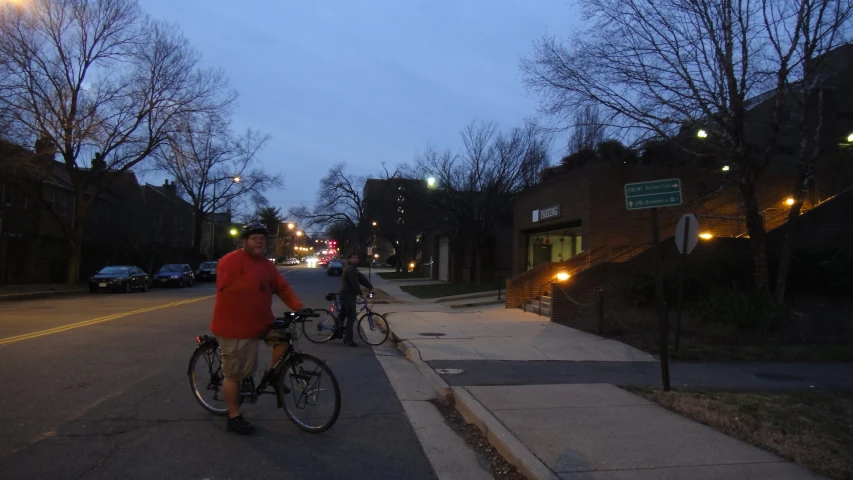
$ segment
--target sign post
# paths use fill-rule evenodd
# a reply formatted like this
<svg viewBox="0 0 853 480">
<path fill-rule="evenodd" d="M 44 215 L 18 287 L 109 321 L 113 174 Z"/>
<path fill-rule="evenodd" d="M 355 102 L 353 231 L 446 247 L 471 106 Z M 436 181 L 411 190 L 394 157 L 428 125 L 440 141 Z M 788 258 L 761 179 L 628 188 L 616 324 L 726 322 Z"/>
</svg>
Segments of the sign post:
<svg viewBox="0 0 853 480">
<path fill-rule="evenodd" d="M 676 227 L 675 237 L 676 245 L 681 255 L 681 262 L 677 312 L 674 350 L 678 352 L 680 336 L 680 325 L 682 316 L 683 306 L 684 285 L 686 273 L 686 257 L 694 249 L 698 242 L 698 222 L 693 214 L 686 214 L 681 217 Z"/>
<path fill-rule="evenodd" d="M 665 179 L 652 181 L 626 184 L 625 189 L 626 207 L 629 211 L 647 209 L 651 209 L 650 218 L 655 269 L 655 290 L 656 304 L 660 327 L 660 338 L 659 343 L 661 372 L 664 391 L 670 391 L 670 380 L 668 362 L 668 324 L 666 316 L 666 308 L 664 302 L 662 265 L 658 216 L 657 208 L 680 205 L 682 201 L 681 183 L 679 179 Z"/>
</svg>

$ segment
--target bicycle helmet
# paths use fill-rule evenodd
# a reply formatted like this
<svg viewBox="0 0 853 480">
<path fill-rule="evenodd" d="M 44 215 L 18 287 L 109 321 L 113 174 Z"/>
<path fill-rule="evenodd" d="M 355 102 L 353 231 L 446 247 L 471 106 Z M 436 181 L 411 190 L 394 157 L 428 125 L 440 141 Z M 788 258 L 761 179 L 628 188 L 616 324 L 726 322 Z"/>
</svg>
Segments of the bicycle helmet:
<svg viewBox="0 0 853 480">
<path fill-rule="evenodd" d="M 257 222 L 251 222 L 243 227 L 243 230 L 240 238 L 246 240 L 251 234 L 262 234 L 267 237 L 268 231 L 267 226 L 261 223 Z"/>
</svg>

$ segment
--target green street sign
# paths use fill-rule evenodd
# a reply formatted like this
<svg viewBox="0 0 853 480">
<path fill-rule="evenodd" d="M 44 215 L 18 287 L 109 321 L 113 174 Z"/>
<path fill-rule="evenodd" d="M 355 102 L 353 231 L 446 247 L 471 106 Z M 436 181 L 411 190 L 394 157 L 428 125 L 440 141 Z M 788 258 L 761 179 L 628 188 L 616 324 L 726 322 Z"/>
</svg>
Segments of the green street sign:
<svg viewBox="0 0 853 480">
<path fill-rule="evenodd" d="M 625 189 L 626 206 L 628 210 L 635 210 L 673 206 L 681 205 L 682 201 L 681 183 L 679 179 L 667 179 L 663 180 L 659 180 L 626 184 Z"/>
</svg>

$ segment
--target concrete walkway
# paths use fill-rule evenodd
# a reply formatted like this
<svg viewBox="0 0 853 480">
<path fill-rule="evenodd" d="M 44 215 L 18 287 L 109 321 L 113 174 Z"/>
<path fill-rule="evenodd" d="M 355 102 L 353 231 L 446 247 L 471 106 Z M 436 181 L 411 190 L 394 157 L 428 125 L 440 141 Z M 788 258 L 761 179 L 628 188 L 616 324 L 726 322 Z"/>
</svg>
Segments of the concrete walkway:
<svg viewBox="0 0 853 480">
<path fill-rule="evenodd" d="M 655 362 L 651 355 L 619 342 L 603 338 L 550 322 L 547 318 L 515 309 L 495 308 L 476 311 L 401 311 L 396 304 L 377 306 L 376 310 L 386 313 L 393 333 L 400 340 L 408 340 L 419 350 L 421 359 L 425 361 L 442 360 L 520 360 L 525 361 L 556 360 L 619 362 Z M 434 310 L 442 307 L 436 304 Z"/>
<path fill-rule="evenodd" d="M 647 400 L 607 383 L 538 384 L 490 385 L 472 386 L 457 381 L 452 387 L 444 380 L 454 378 L 452 366 L 456 364 L 495 364 L 491 372 L 496 384 L 503 365 L 593 363 L 608 365 L 642 366 L 642 370 L 657 368 L 656 362 L 650 355 L 623 344 L 549 322 L 546 318 L 516 309 L 490 308 L 452 310 L 439 303 L 420 300 L 416 303 L 401 305 L 377 305 L 376 309 L 385 313 L 399 347 L 439 394 L 453 394 L 457 409 L 467 421 L 478 426 L 503 456 L 529 478 L 562 480 L 685 479 L 697 480 L 808 479 L 819 478 L 801 467 L 667 410 Z M 439 375 L 429 364 L 446 366 Z"/>
<path fill-rule="evenodd" d="M 783 459 L 667 410 L 643 398 L 608 384 L 558 385 L 452 387 L 458 408 L 466 419 L 488 433 L 489 439 L 501 446 L 499 450 L 529 478 L 573 480 L 676 480 L 740 480 L 794 480 L 819 478 L 806 470 Z"/>
</svg>

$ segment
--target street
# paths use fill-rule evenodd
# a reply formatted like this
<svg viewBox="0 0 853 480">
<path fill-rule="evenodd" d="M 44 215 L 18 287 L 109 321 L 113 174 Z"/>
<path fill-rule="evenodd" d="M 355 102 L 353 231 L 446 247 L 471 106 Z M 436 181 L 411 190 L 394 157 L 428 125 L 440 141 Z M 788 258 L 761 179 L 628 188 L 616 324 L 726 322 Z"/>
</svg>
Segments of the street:
<svg viewBox="0 0 853 480">
<path fill-rule="evenodd" d="M 0 380 L 3 386 L 0 404 L 4 428 L 0 434 L 0 475 L 3 479 L 46 478 L 93 479 L 134 478 L 218 479 L 237 478 L 383 478 L 434 479 L 435 475 L 371 347 L 349 348 L 337 340 L 320 346 L 301 339 L 297 348 L 327 361 L 343 389 L 341 416 L 331 430 L 319 435 L 304 433 L 291 424 L 272 396 L 264 396 L 255 405 L 243 405 L 243 415 L 258 428 L 254 436 L 243 437 L 226 431 L 224 418 L 207 414 L 191 395 L 186 369 L 198 335 L 208 333 L 215 287 L 211 282 L 198 283 L 192 288 L 152 289 L 144 293 L 79 295 L 74 297 L 0 303 Z M 307 307 L 325 308 L 324 292 L 338 289 L 340 277 L 327 277 L 324 269 L 281 269 Z M 269 349 L 261 345 L 258 373 L 269 363 Z M 272 309 L 278 314 L 287 309 L 276 297 Z"/>
</svg>

